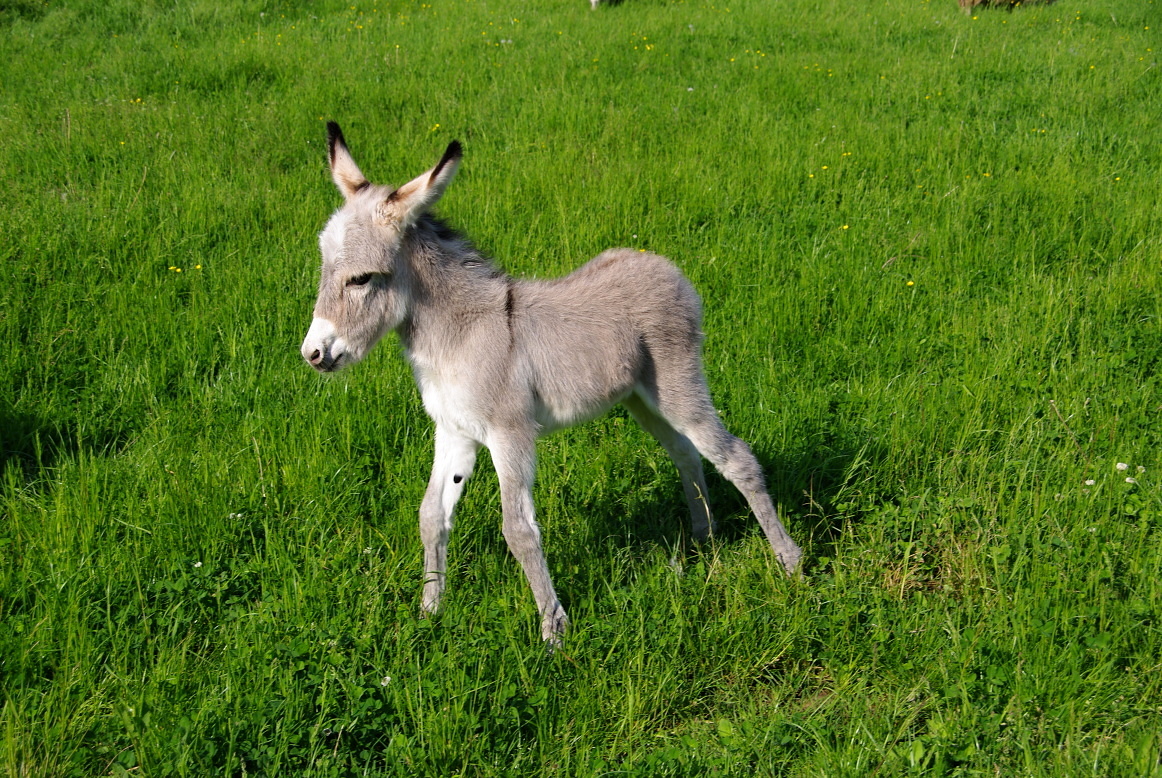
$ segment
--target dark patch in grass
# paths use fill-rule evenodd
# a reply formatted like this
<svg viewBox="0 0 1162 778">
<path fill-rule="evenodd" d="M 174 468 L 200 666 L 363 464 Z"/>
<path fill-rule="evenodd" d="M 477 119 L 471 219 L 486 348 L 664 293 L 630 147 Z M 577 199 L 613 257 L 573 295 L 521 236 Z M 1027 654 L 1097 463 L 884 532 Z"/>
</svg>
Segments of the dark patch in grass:
<svg viewBox="0 0 1162 778">
<path fill-rule="evenodd" d="M 38 21 L 44 16 L 47 8 L 47 3 L 33 0 L 5 0 L 0 3 L 0 27 L 8 26 L 18 19 L 28 21 Z"/>
<path fill-rule="evenodd" d="M 789 506 L 783 519 L 793 537 L 802 545 L 810 543 L 810 550 L 804 558 L 809 566 L 812 559 L 831 556 L 845 525 L 861 521 L 864 514 L 857 506 L 867 501 L 853 501 L 857 470 L 875 470 L 888 459 L 889 453 L 865 431 L 827 429 L 807 433 L 804 440 L 817 441 L 804 456 L 796 458 L 783 455 L 765 456 L 761 451 L 756 453 L 767 474 L 770 492 L 777 505 Z"/>
<path fill-rule="evenodd" d="M 80 451 L 114 453 L 121 451 L 131 440 L 130 432 L 113 423 L 84 434 L 67 421 L 49 420 L 33 414 L 24 414 L 5 403 L 0 405 L 0 474 L 11 464 L 20 469 L 23 480 L 34 480 L 39 473 L 56 465 L 61 459 L 74 455 Z"/>
<path fill-rule="evenodd" d="M 264 92 L 276 85 L 282 75 L 270 64 L 250 58 L 245 58 L 231 62 L 218 62 L 190 73 L 185 83 L 196 92 L 209 96 L 233 92 Z"/>
</svg>

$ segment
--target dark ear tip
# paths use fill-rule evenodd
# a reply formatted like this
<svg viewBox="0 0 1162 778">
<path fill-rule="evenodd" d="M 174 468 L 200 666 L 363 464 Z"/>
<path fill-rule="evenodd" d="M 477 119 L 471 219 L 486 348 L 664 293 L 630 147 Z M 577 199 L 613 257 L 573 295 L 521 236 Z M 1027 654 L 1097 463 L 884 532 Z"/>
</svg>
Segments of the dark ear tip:
<svg viewBox="0 0 1162 778">
<path fill-rule="evenodd" d="M 339 125 L 333 121 L 328 121 L 326 126 L 327 128 L 327 134 L 328 148 L 333 150 L 337 144 L 346 147 L 345 139 Z"/>
<path fill-rule="evenodd" d="M 462 155 L 462 147 L 458 140 L 453 140 L 448 146 L 440 160 L 432 170 L 429 181 L 434 182 L 439 174 L 450 164 L 458 162 Z"/>
</svg>

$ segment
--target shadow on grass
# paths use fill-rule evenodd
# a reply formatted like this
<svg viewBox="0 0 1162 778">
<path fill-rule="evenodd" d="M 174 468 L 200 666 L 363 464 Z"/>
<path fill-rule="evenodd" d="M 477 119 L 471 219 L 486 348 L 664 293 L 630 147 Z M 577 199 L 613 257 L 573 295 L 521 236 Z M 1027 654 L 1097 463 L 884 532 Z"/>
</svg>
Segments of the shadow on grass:
<svg viewBox="0 0 1162 778">
<path fill-rule="evenodd" d="M 753 449 L 767 478 L 768 490 L 788 531 L 804 549 L 804 569 L 808 571 L 816 559 L 831 556 L 847 523 L 858 520 L 858 513 L 851 510 L 868 470 L 887 455 L 865 430 L 807 430 L 803 438 L 813 442 L 805 456 Z M 677 470 L 670 464 L 660 479 L 634 461 L 627 451 L 623 478 L 609 489 L 604 500 L 583 506 L 587 515 L 580 549 L 614 548 L 631 550 L 635 556 L 648 549 L 661 547 L 689 555 L 699 553 L 690 533 L 689 516 Z M 717 523 L 716 542 L 729 545 L 752 533 L 762 532 L 742 493 L 704 461 L 710 507 Z M 562 484 L 561 501 L 581 504 L 584 485 Z M 655 488 L 643 489 L 643 480 L 651 480 Z"/>
<path fill-rule="evenodd" d="M 772 499 L 783 508 L 782 517 L 793 537 L 805 547 L 804 568 L 808 569 L 816 559 L 834 556 L 834 548 L 848 524 L 859 521 L 859 513 L 850 509 L 857 502 L 868 479 L 867 471 L 886 459 L 887 451 L 864 429 L 825 429 L 809 430 L 804 439 L 815 442 L 802 457 L 764 456 L 764 452 L 756 452 L 767 476 Z"/>
<path fill-rule="evenodd" d="M 75 422 L 49 419 L 42 416 L 17 411 L 6 401 L 0 404 L 0 473 L 4 473 L 9 467 L 19 468 L 21 480 L 28 481 L 36 479 L 40 473 L 57 465 L 62 459 L 66 459 L 82 451 L 99 452 L 120 451 L 129 443 L 130 435 L 127 430 L 109 426 L 90 427 L 83 432 Z"/>
</svg>

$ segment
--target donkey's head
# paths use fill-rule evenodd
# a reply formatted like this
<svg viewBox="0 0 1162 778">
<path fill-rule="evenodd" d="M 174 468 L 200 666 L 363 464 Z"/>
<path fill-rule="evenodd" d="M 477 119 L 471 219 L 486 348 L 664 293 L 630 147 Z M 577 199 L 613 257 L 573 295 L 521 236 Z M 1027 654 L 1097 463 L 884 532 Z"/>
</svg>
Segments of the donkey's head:
<svg viewBox="0 0 1162 778">
<path fill-rule="evenodd" d="M 314 318 L 300 351 L 306 360 L 321 373 L 337 370 L 362 359 L 383 335 L 399 326 L 409 315 L 412 292 L 411 268 L 404 253 L 405 235 L 427 209 L 434 205 L 454 176 L 462 153 L 460 144 L 453 140 L 436 166 L 398 189 L 372 185 L 363 175 L 350 154 L 339 126 L 333 122 L 328 123 L 329 162 L 334 182 L 345 197 L 345 204 L 333 215 L 321 233 L 322 270 Z"/>
</svg>

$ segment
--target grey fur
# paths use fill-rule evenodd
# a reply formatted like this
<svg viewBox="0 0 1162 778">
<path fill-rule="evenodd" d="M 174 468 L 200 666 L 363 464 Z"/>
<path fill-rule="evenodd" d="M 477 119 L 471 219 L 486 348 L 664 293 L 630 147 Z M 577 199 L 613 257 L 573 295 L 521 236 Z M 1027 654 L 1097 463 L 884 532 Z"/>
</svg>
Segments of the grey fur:
<svg viewBox="0 0 1162 778">
<path fill-rule="evenodd" d="M 543 639 L 558 642 L 568 623 L 546 566 L 532 500 L 536 440 L 541 434 L 595 417 L 619 402 L 660 442 L 678 467 L 696 538 L 705 538 L 713 532 L 700 453 L 744 494 L 787 574 L 796 571 L 802 553 L 782 525 L 766 489 L 760 465 L 745 442 L 728 433 L 715 412 L 701 367 L 700 298 L 679 270 L 663 257 L 627 249 L 608 250 L 566 277 L 545 281 L 513 279 L 428 212 L 454 176 L 462 152 L 454 141 L 436 167 L 396 190 L 370 184 L 352 160 L 337 124 L 328 125 L 332 176 L 347 200 L 320 235 L 323 262 L 315 319 L 301 349 L 305 359 L 319 371 L 333 371 L 358 361 L 390 329 L 398 333 L 429 414 L 436 424 L 434 467 L 419 513 L 426 574 L 422 604 L 425 613 L 436 611 L 444 589 L 447 545 L 454 508 L 472 471 L 479 447 L 488 446 L 499 477 L 505 539 L 526 574 L 541 615 Z"/>
</svg>

